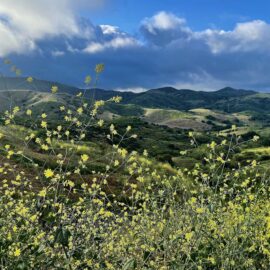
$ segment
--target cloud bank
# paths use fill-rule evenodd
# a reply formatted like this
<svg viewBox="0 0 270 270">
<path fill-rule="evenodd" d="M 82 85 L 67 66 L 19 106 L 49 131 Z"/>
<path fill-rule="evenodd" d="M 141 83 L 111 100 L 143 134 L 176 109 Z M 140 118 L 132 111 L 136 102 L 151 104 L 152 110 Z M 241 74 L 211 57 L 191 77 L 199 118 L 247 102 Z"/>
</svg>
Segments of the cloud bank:
<svg viewBox="0 0 270 270">
<path fill-rule="evenodd" d="M 123 32 L 119 27 L 110 25 L 95 25 L 89 21 L 80 17 L 78 11 L 71 0 L 38 0 L 29 2 L 25 0 L 1 0 L 0 7 L 0 57 L 8 56 L 20 66 L 25 73 L 45 79 L 56 80 L 67 83 L 81 86 L 85 75 L 89 73 L 96 63 L 103 62 L 106 66 L 106 71 L 101 81 L 101 87 L 112 89 L 125 89 L 137 91 L 144 89 L 169 85 L 179 88 L 191 88 L 201 90 L 210 90 L 219 88 L 229 85 L 235 87 L 262 90 L 270 90 L 270 77 L 268 73 L 270 69 L 270 24 L 261 20 L 257 20 L 238 23 L 232 30 L 228 31 L 220 29 L 205 29 L 201 31 L 196 31 L 190 28 L 185 18 L 181 18 L 171 13 L 162 11 L 148 18 L 143 18 L 135 35 Z M 79 6 L 90 9 L 97 8 L 103 1 L 92 1 L 90 6 L 87 1 L 79 0 Z"/>
</svg>

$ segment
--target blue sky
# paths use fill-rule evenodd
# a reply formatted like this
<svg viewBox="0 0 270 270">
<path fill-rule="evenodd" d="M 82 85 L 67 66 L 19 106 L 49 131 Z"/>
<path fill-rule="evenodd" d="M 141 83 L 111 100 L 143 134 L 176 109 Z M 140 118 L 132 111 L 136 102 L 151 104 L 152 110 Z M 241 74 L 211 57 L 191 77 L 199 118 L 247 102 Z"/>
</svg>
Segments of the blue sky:
<svg viewBox="0 0 270 270">
<path fill-rule="evenodd" d="M 97 24 L 110 24 L 120 26 L 123 30 L 132 32 L 136 31 L 138 25 L 142 18 L 151 16 L 156 13 L 163 10 L 173 13 L 180 17 L 183 17 L 187 19 L 191 27 L 197 30 L 202 30 L 209 27 L 215 27 L 230 30 L 237 22 L 257 19 L 268 20 L 270 4 L 267 0 L 252 1 L 234 0 L 149 0 L 145 1 L 125 0 L 115 0 L 108 3 L 106 7 L 98 12 L 92 12 L 90 16 L 88 12 L 83 12 L 84 15 L 87 16 Z"/>
<path fill-rule="evenodd" d="M 265 91 L 270 90 L 270 21 L 268 14 L 270 3 L 265 0 L 252 1 L 234 0 L 156 0 L 139 1 L 131 0 L 57 0 L 37 0 L 33 1 L 23 0 L 0 0 L 0 58 L 8 58 L 24 71 L 22 75 L 57 81 L 83 87 L 84 76 L 92 73 L 96 63 L 104 63 L 106 67 L 99 86 L 108 89 L 138 91 L 170 85 L 179 88 L 189 88 L 199 90 L 213 90 L 228 86 Z M 1 66 L 0 72 L 10 76 L 9 67 Z"/>
</svg>

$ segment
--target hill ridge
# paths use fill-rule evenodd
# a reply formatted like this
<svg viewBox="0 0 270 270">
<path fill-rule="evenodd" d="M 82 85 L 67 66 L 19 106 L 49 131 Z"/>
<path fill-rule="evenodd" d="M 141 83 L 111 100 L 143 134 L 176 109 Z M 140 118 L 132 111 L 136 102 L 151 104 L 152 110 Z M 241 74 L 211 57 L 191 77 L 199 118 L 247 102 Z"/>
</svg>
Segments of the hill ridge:
<svg viewBox="0 0 270 270">
<path fill-rule="evenodd" d="M 6 88 L 13 88 L 16 84 L 16 90 L 22 89 L 27 90 L 31 90 L 31 84 L 45 85 L 50 86 L 55 85 L 59 86 L 61 90 L 67 90 L 71 89 L 78 90 L 86 90 L 79 87 L 69 85 L 61 82 L 38 79 L 33 77 L 33 82 L 28 84 L 27 79 L 29 77 L 16 77 L 4 76 L 0 76 L 0 91 L 5 90 L 12 90 Z M 188 89 L 182 88 L 178 89 L 174 87 L 170 86 L 163 86 L 165 87 L 152 88 L 140 93 L 130 92 L 139 95 L 147 92 L 151 92 L 151 93 L 160 91 L 161 92 L 165 91 L 167 92 L 177 92 L 175 91 L 202 93 L 206 93 L 227 92 L 240 91 L 252 93 L 258 93 L 258 91 L 252 90 L 234 88 L 229 86 L 219 89 L 212 91 L 208 91 Z M 127 93 L 130 91 L 124 91 L 110 90 L 98 88 L 94 90 L 105 91 L 111 91 L 119 93 Z M 87 90 L 92 90 L 95 88 L 85 89 Z M 50 90 L 49 88 L 45 90 Z M 41 90 L 43 89 L 39 89 L 39 91 Z"/>
<path fill-rule="evenodd" d="M 139 93 L 118 91 L 114 90 L 94 89 L 81 89 L 77 87 L 65 85 L 60 83 L 43 80 L 34 79 L 32 83 L 27 83 L 26 78 L 8 77 L 0 77 L 0 93 L 2 93 L 0 99 L 4 100 L 8 95 L 3 95 L 4 92 L 9 92 L 13 97 L 20 96 L 19 90 L 26 90 L 36 92 L 36 94 L 41 92 L 49 95 L 52 85 L 58 86 L 59 90 L 57 96 L 61 99 L 61 95 L 65 94 L 74 95 L 81 91 L 85 91 L 85 98 L 94 98 L 97 100 L 107 100 L 117 95 L 122 97 L 122 104 L 132 104 L 141 107 L 179 110 L 186 111 L 197 108 L 201 108 L 212 109 L 227 112 L 254 111 L 262 113 L 270 111 L 270 94 L 257 92 L 252 90 L 236 89 L 231 87 L 227 87 L 214 91 L 198 91 L 187 89 L 177 89 L 173 87 L 168 87 L 154 88 L 144 92 Z"/>
</svg>

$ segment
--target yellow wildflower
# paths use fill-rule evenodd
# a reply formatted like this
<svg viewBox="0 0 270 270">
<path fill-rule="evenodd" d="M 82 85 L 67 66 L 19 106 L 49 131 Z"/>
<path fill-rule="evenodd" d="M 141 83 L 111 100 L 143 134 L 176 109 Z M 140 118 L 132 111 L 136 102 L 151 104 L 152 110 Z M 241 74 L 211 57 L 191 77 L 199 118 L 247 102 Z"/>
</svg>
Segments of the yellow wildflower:
<svg viewBox="0 0 270 270">
<path fill-rule="evenodd" d="M 54 172 L 50 169 L 48 169 L 44 171 L 44 174 L 46 178 L 50 178 L 54 176 Z"/>
</svg>

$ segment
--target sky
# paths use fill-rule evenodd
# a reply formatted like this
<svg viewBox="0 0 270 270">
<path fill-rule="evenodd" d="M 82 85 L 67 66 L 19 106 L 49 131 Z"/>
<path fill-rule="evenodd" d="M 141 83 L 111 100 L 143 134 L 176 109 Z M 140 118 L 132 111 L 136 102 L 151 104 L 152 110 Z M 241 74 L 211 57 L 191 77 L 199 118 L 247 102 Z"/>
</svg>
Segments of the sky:
<svg viewBox="0 0 270 270">
<path fill-rule="evenodd" d="M 0 0 L 0 58 L 9 59 L 22 70 L 24 76 L 31 76 L 41 79 L 51 80 L 82 87 L 86 75 L 94 73 L 95 63 L 105 63 L 105 70 L 100 79 L 98 86 L 102 88 L 138 92 L 157 87 L 172 86 L 179 89 L 186 88 L 197 90 L 216 90 L 226 86 L 263 91 L 270 91 L 270 35 L 269 0 L 246 1 L 240 0 L 149 0 L 142 1 L 134 0 L 34 0 Z M 1 63 L 0 72 L 6 75 L 10 75 L 9 67 Z"/>
</svg>

